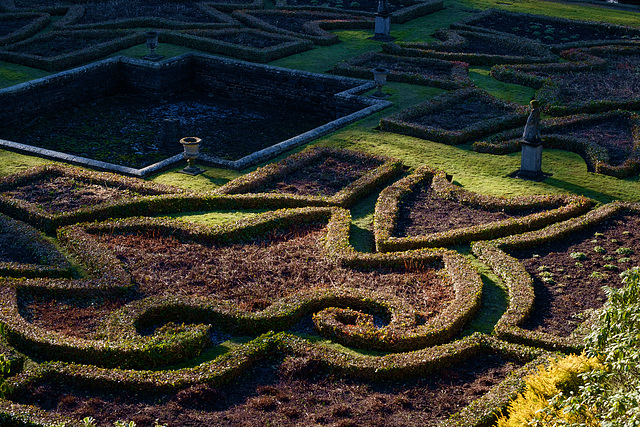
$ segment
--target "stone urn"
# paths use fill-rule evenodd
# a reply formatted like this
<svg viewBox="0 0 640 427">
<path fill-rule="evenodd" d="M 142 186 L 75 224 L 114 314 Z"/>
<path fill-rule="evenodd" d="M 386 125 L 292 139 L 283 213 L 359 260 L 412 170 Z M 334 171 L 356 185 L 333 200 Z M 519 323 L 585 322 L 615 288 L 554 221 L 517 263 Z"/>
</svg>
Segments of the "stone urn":
<svg viewBox="0 0 640 427">
<path fill-rule="evenodd" d="M 199 155 L 199 147 L 201 139 L 197 137 L 185 137 L 179 140 L 183 147 L 184 151 L 183 156 L 187 160 L 188 166 L 179 172 L 191 175 L 196 175 L 203 172 L 205 172 L 194 165 L 194 161 Z"/>
<path fill-rule="evenodd" d="M 385 68 L 381 67 L 373 68 L 372 71 L 374 78 L 374 82 L 376 86 L 377 91 L 370 96 L 377 98 L 383 98 L 389 96 L 382 91 L 382 87 L 386 84 L 387 77 L 389 70 Z"/>
<path fill-rule="evenodd" d="M 146 33 L 146 45 L 149 51 L 149 53 L 143 57 L 143 59 L 153 61 L 157 61 L 165 57 L 156 53 L 156 49 L 159 43 L 158 38 L 159 33 L 156 31 L 150 31 Z"/>
</svg>

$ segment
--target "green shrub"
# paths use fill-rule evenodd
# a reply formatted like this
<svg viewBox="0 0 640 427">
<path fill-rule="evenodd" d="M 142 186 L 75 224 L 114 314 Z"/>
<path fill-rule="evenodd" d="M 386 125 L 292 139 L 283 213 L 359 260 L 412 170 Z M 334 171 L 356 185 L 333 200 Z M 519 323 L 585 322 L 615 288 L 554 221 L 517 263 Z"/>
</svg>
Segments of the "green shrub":
<svg viewBox="0 0 640 427">
<path fill-rule="evenodd" d="M 601 367 L 596 359 L 587 357 L 583 355 L 572 355 L 549 362 L 549 366 L 540 368 L 538 372 L 525 379 L 526 386 L 525 391 L 509 404 L 508 413 L 499 418 L 496 427 L 516 427 L 532 425 L 553 425 L 544 423 L 540 418 L 544 410 L 549 405 L 548 400 L 559 393 L 568 390 L 576 391 L 584 384 L 579 374 Z M 548 416 L 557 418 L 565 422 L 573 421 L 573 418 L 564 418 L 565 414 L 559 408 L 550 408 Z M 533 420 L 539 421 L 543 424 L 532 424 Z"/>
<path fill-rule="evenodd" d="M 604 287 L 608 298 L 600 314 L 597 329 L 587 337 L 585 353 L 580 356 L 571 355 L 553 362 L 549 367 L 528 378 L 526 391 L 510 404 L 508 416 L 504 416 L 498 420 L 498 427 L 531 425 L 540 426 L 597 426 L 616 427 L 640 425 L 640 370 L 637 365 L 640 360 L 640 268 L 636 267 L 621 274 L 624 286 L 619 289 Z"/>
<path fill-rule="evenodd" d="M 574 259 L 583 260 L 587 258 L 587 256 L 585 253 L 581 252 L 572 252 L 571 254 L 570 252 L 570 257 Z"/>
</svg>

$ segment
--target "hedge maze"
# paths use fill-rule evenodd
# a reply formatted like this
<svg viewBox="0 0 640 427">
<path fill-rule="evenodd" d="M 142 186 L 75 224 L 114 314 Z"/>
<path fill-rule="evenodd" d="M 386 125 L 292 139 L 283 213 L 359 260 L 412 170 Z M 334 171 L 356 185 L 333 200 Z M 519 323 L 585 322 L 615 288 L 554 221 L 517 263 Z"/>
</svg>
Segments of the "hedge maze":
<svg viewBox="0 0 640 427">
<path fill-rule="evenodd" d="M 460 187 L 447 172 L 425 165 L 410 168 L 397 158 L 316 146 L 262 166 L 210 191 L 187 190 L 111 173 L 49 163 L 1 178 L 0 189 L 0 424 L 8 426 L 110 426 L 127 419 L 139 426 L 184 425 L 404 425 L 490 426 L 524 385 L 524 378 L 561 353 L 581 353 L 586 336 L 606 299 L 602 286 L 620 287 L 619 273 L 640 263 L 640 204 L 621 202 L 601 204 L 582 196 L 553 195 L 505 198 L 475 193 Z M 428 101 L 380 118 L 378 129 L 451 145 L 467 145 L 477 152 L 505 155 L 517 151 L 529 110 L 475 87 L 468 68 L 485 66 L 497 80 L 533 87 L 546 115 L 541 124 L 545 147 L 578 152 L 589 171 L 619 178 L 637 177 L 640 170 L 639 30 L 627 27 L 489 10 L 437 31 L 431 42 L 382 44 L 380 49 L 335 65 L 331 73 L 370 79 L 371 68 L 389 68 L 388 80 L 433 87 L 448 91 Z M 261 1 L 165 2 L 157 9 L 147 0 L 90 2 L 0 1 L 0 60 L 47 70 L 63 70 L 145 42 L 143 27 L 160 29 L 160 42 L 261 63 L 339 42 L 333 29 L 373 29 L 376 2 L 290 0 L 267 3 Z M 441 10 L 441 0 L 406 1 L 393 8 L 392 21 L 397 24 Z M 354 249 L 355 212 L 371 206 L 372 246 L 370 253 Z M 216 226 L 179 219 L 183 213 L 229 211 L 243 214 Z M 490 292 L 505 305 L 494 321 L 484 324 Z M 177 66 L 215 66 L 203 56 L 178 60 Z M 215 73 L 203 74 L 210 85 L 216 84 Z M 114 60 L 99 67 L 125 67 Z"/>
<path fill-rule="evenodd" d="M 582 266 L 582 276 L 612 272 L 634 262 L 635 235 L 638 205 L 615 203 L 590 211 L 592 204 L 587 198 L 563 196 L 504 199 L 470 193 L 452 184 L 446 173 L 425 166 L 390 185 L 404 169 L 397 160 L 334 149 L 307 150 L 232 181 L 213 193 L 194 193 L 107 173 L 60 166 L 44 166 L 3 179 L 2 227 L 10 240 L 17 239 L 27 262 L 6 261 L 3 265 L 1 320 L 3 352 L 12 365 L 6 382 L 10 389 L 1 405 L 4 420 L 11 425 L 48 425 L 55 422 L 80 423 L 83 393 L 98 394 L 94 398 L 136 420 L 128 405 L 108 398 L 110 390 L 127 393 L 138 404 L 148 395 L 160 399 L 149 409 L 168 420 L 167 409 L 178 400 L 189 409 L 205 390 L 220 397 L 265 360 L 281 360 L 272 393 L 283 393 L 295 384 L 317 387 L 317 375 L 333 375 L 337 381 L 354 381 L 371 386 L 389 379 L 405 387 L 415 378 L 438 378 L 439 387 L 454 387 L 444 375 L 476 359 L 501 366 L 473 399 L 462 399 L 464 409 L 435 414 L 431 420 L 450 425 L 486 425 L 520 388 L 523 376 L 549 357 L 547 351 L 580 351 L 585 325 L 574 321 L 579 312 L 541 309 L 534 300 L 559 284 L 562 267 L 549 264 L 543 269 L 526 267 L 529 247 L 544 257 L 541 244 L 588 232 L 603 244 L 585 257 L 608 255 L 618 257 L 597 270 Z M 473 253 L 500 276 L 507 287 L 509 306 L 495 326 L 495 337 L 479 333 L 459 335 L 482 307 L 483 281 L 467 259 L 449 248 L 472 242 Z M 383 185 L 375 210 L 376 253 L 357 253 L 349 243 L 351 216 L 346 208 Z M 436 210 L 412 218 L 413 225 L 400 230 L 407 211 L 419 211 L 420 194 L 445 200 L 452 215 L 471 211 L 471 226 L 423 235 L 415 234 Z M 185 210 L 187 205 L 207 208 L 270 206 L 269 212 L 213 228 L 161 216 Z M 242 415 L 293 423 L 301 417 L 256 405 L 255 397 L 242 404 Z M 545 325 L 549 318 L 577 323 L 569 335 Z M 75 404 L 51 410 L 51 394 L 61 393 Z M 223 408 L 211 411 L 208 423 L 234 412 L 219 401 Z M 394 418 L 417 413 L 406 408 L 393 407 Z M 615 283 L 614 274 L 600 274 L 593 280 Z M 478 387 L 477 372 L 468 379 L 470 387 Z M 595 298 L 586 313 L 591 313 L 603 300 Z M 53 314 L 64 305 L 67 320 Z M 347 353 L 327 342 L 357 350 Z M 493 222 L 495 211 L 507 217 Z M 228 348 L 234 337 L 247 337 Z M 11 218 L 26 218 L 32 225 Z"/>
</svg>

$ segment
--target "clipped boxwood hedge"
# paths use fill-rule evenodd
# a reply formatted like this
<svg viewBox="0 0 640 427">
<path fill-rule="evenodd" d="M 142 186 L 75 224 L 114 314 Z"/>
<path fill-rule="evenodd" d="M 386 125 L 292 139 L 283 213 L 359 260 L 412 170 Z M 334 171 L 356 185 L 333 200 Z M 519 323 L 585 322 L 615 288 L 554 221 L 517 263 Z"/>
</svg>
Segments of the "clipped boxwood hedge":
<svg viewBox="0 0 640 427">
<path fill-rule="evenodd" d="M 550 45 L 556 51 L 574 48 L 599 45 L 608 46 L 619 44 L 634 44 L 640 37 L 640 30 L 633 27 L 614 25 L 604 22 L 576 20 L 549 16 L 507 11 L 498 9 L 489 9 L 452 24 L 450 28 L 472 31 L 503 34 L 505 33 L 482 26 L 482 21 L 489 22 L 498 21 L 503 17 L 510 19 L 517 19 L 521 21 L 517 27 L 512 27 L 507 33 L 522 37 L 526 37 L 521 28 L 535 22 L 539 25 L 548 25 L 559 28 L 572 28 L 581 29 L 597 34 L 602 31 L 609 34 L 603 39 L 582 39 L 577 35 L 572 39 L 568 34 L 566 39 L 556 43 L 546 40 L 542 31 L 537 38 L 539 42 Z"/>
<path fill-rule="evenodd" d="M 159 42 L 183 46 L 215 54 L 220 54 L 249 61 L 264 63 L 311 49 L 314 44 L 310 41 L 288 36 L 270 33 L 260 30 L 243 28 L 239 29 L 234 28 L 219 30 L 193 30 L 180 32 L 174 31 L 168 31 L 160 33 Z M 270 47 L 258 48 L 216 39 L 216 36 L 233 35 L 243 35 L 243 34 L 261 38 L 265 40 L 272 40 L 277 43 Z"/>
<path fill-rule="evenodd" d="M 56 31 L 36 36 L 8 46 L 0 51 L 0 60 L 2 60 L 49 71 L 57 71 L 67 69 L 77 65 L 89 62 L 116 52 L 145 42 L 147 36 L 142 32 L 137 32 L 113 30 L 86 30 L 82 31 Z M 53 56 L 47 56 L 47 50 L 43 48 L 39 54 L 22 53 L 20 49 L 40 43 L 49 43 L 61 38 L 86 40 L 101 39 L 110 35 L 110 40 L 101 42 L 86 48 L 81 47 L 75 51 Z"/>
<path fill-rule="evenodd" d="M 53 213 L 47 212 L 35 203 L 11 197 L 6 194 L 0 194 L 0 211 L 8 215 L 19 218 L 35 227 L 52 234 L 60 226 L 85 221 L 90 221 L 122 216 L 132 216 L 150 213 L 149 206 L 160 197 L 164 196 L 189 194 L 184 190 L 137 179 L 104 172 L 95 172 L 75 167 L 47 164 L 29 169 L 0 179 L 0 189 L 3 193 L 29 184 L 35 181 L 62 176 L 66 176 L 82 182 L 126 189 L 141 194 L 137 197 L 133 197 L 129 200 L 111 201 L 79 208 L 69 212 Z"/>
<path fill-rule="evenodd" d="M 67 260 L 53 244 L 32 227 L 22 222 L 0 214 L 0 232 L 6 235 L 13 237 L 12 244 L 12 248 L 21 248 L 30 252 L 39 261 L 36 263 L 8 262 L 0 262 L 0 276 L 9 277 L 71 277 L 72 273 L 71 266 Z"/>
<path fill-rule="evenodd" d="M 210 4 L 203 2 L 194 4 L 201 12 L 209 18 L 211 22 L 197 22 L 181 21 L 168 18 L 151 16 L 145 17 L 122 18 L 87 24 L 80 24 L 78 23 L 85 14 L 86 11 L 84 5 L 74 5 L 69 8 L 69 12 L 59 21 L 54 24 L 57 29 L 72 30 L 103 29 L 140 28 L 155 28 L 178 29 L 192 28 L 211 29 L 216 29 L 234 26 L 240 26 L 238 22 L 234 20 L 228 15 L 215 8 Z"/>
<path fill-rule="evenodd" d="M 509 255 L 509 251 L 539 246 L 550 241 L 569 239 L 572 234 L 592 227 L 622 213 L 640 214 L 640 204 L 614 202 L 602 206 L 581 216 L 551 225 L 543 229 L 486 242 L 476 242 L 472 244 L 472 252 L 483 262 L 489 266 L 504 282 L 507 287 L 509 296 L 509 305 L 506 311 L 496 324 L 494 331 L 499 338 L 510 341 L 557 351 L 572 352 L 580 352 L 584 347 L 584 330 L 579 327 L 572 336 L 564 337 L 542 332 L 522 329 L 519 325 L 527 319 L 533 310 L 534 297 L 533 280 L 519 261 Z"/>
<path fill-rule="evenodd" d="M 413 106 L 392 115 L 380 119 L 380 126 L 382 130 L 447 144 L 460 144 L 482 136 L 525 124 L 528 116 L 526 109 L 522 106 L 500 100 L 479 89 L 473 88 L 469 89 L 462 89 L 446 93 L 424 103 Z M 495 107 L 509 111 L 494 118 L 483 120 L 466 126 L 461 122 L 456 130 L 451 130 L 440 127 L 423 125 L 419 123 L 419 118 L 444 110 L 453 108 L 461 102 L 471 98 L 476 98 L 485 104 L 487 108 Z"/>
<path fill-rule="evenodd" d="M 444 6 L 443 0 L 409 0 L 404 2 L 404 7 L 394 10 L 389 17 L 392 23 L 402 24 L 414 19 L 442 10 Z M 279 7 L 286 8 L 288 10 L 316 10 L 329 11 L 339 13 L 344 13 L 346 8 L 334 7 L 326 5 L 304 6 L 291 5 L 287 4 L 281 5 L 277 2 Z M 376 13 L 356 9 L 347 9 L 346 11 L 356 14 L 360 16 L 374 17 Z M 238 7 L 235 9 L 242 9 L 245 7 Z"/>
<path fill-rule="evenodd" d="M 298 10 L 261 10 L 257 11 L 249 10 L 237 10 L 232 13 L 232 17 L 250 27 L 257 28 L 269 32 L 299 38 L 310 39 L 314 44 L 326 46 L 339 43 L 338 36 L 328 31 L 338 29 L 370 29 L 374 27 L 374 23 L 370 18 L 358 15 L 342 12 L 338 13 L 332 12 L 310 10 L 302 12 Z M 281 17 L 284 19 L 295 19 L 303 13 L 312 16 L 316 16 L 317 19 L 307 21 L 303 24 L 300 31 L 293 31 L 275 26 L 260 18 L 260 16 L 273 17 Z"/>
<path fill-rule="evenodd" d="M 539 44 L 526 39 L 498 34 L 445 29 L 438 29 L 434 35 L 442 41 L 426 43 L 389 43 L 382 46 L 384 52 L 389 54 L 407 57 L 424 57 L 452 61 L 464 62 L 470 65 L 486 66 L 502 64 L 514 64 L 555 62 L 560 59 L 547 48 Z M 493 53 L 473 52 L 473 39 L 495 46 L 498 51 L 503 48 L 506 53 Z"/>
<path fill-rule="evenodd" d="M 622 110 L 613 111 L 595 114 L 584 114 L 548 119 L 541 121 L 541 131 L 543 135 L 543 143 L 546 148 L 571 151 L 580 155 L 585 161 L 588 171 L 621 178 L 626 178 L 638 175 L 640 171 L 640 116 L 634 112 Z M 611 164 L 609 151 L 596 140 L 557 133 L 567 128 L 601 121 L 610 119 L 622 119 L 628 122 L 633 139 L 629 156 L 623 163 L 615 165 Z M 481 141 L 474 142 L 473 149 L 478 152 L 497 154 L 506 154 L 520 150 L 520 145 L 522 129 L 500 133 Z"/>
<path fill-rule="evenodd" d="M 263 199 L 276 198 L 281 201 L 287 199 L 293 202 L 299 202 L 316 205 L 348 207 L 367 194 L 385 182 L 402 173 L 402 165 L 400 161 L 381 156 L 377 156 L 345 150 L 326 148 L 321 147 L 308 150 L 290 156 L 280 161 L 260 168 L 255 171 L 237 178 L 215 190 L 214 194 L 225 195 L 240 195 L 244 193 L 253 193 L 253 197 L 259 197 Z M 376 160 L 381 165 L 373 169 L 332 196 L 302 196 L 293 194 L 273 193 L 260 193 L 260 188 L 267 184 L 274 182 L 292 172 L 302 168 L 317 160 L 327 157 L 335 157 L 356 163 L 363 160 Z"/>
<path fill-rule="evenodd" d="M 566 102 L 561 84 L 553 79 L 553 74 L 560 74 L 572 72 L 598 72 L 598 70 L 605 70 L 609 65 L 608 61 L 600 56 L 623 55 L 639 55 L 640 47 L 636 44 L 631 46 L 611 46 L 603 47 L 599 46 L 579 49 L 571 49 L 560 52 L 560 56 L 569 61 L 557 64 L 498 65 L 492 68 L 491 75 L 501 81 L 529 86 L 537 90 L 536 97 L 543 106 L 543 111 L 549 115 L 558 116 L 573 114 L 603 112 L 618 109 L 635 110 L 640 109 L 640 100 L 635 96 L 617 99 L 591 99 L 587 98 Z"/>
<path fill-rule="evenodd" d="M 0 46 L 11 44 L 27 38 L 37 33 L 45 27 L 50 21 L 50 15 L 47 13 L 33 13 L 29 12 L 11 13 L 2 13 L 0 9 L 0 26 L 2 26 L 2 22 L 16 20 L 32 18 L 31 21 L 14 31 L 7 34 L 0 34 Z"/>
<path fill-rule="evenodd" d="M 377 250 L 382 252 L 401 251 L 419 248 L 458 245 L 474 241 L 494 239 L 498 237 L 529 231 L 579 215 L 591 208 L 594 202 L 584 197 L 559 195 L 504 198 L 473 193 L 451 183 L 444 172 L 423 165 L 415 170 L 414 173 L 398 181 L 382 191 L 377 201 L 374 216 L 374 234 Z M 430 185 L 433 191 L 440 197 L 475 208 L 513 212 L 535 208 L 549 208 L 549 210 L 520 217 L 439 232 L 421 236 L 399 237 L 393 236 L 398 219 L 400 202 L 419 186 Z"/>
<path fill-rule="evenodd" d="M 516 370 L 503 382 L 495 386 L 487 393 L 444 422 L 445 426 L 488 426 L 494 421 L 497 415 L 524 387 L 524 377 L 535 371 L 552 356 L 544 351 L 502 342 L 486 335 L 476 334 L 451 343 L 413 352 L 374 357 L 357 355 L 314 344 L 290 334 L 269 332 L 213 360 L 194 367 L 171 371 L 138 371 L 100 368 L 84 365 L 56 362 L 29 369 L 11 380 L 11 384 L 15 392 L 43 381 L 68 382 L 78 386 L 95 387 L 108 390 L 121 390 L 174 392 L 202 382 L 216 388 L 231 381 L 256 362 L 273 354 L 281 354 L 311 358 L 317 360 L 336 375 L 375 381 L 392 380 L 425 376 L 443 369 L 452 369 L 480 355 L 495 355 L 524 364 L 522 368 Z M 11 404 L 7 401 L 0 401 L 0 410 L 7 418 L 16 422 L 31 420 L 38 426 L 60 419 L 32 406 Z M 74 420 L 68 420 L 73 426 Z"/>
<path fill-rule="evenodd" d="M 371 79 L 373 68 L 383 68 L 388 69 L 387 80 L 405 83 L 416 84 L 435 87 L 448 90 L 471 86 L 472 82 L 468 76 L 468 64 L 460 62 L 455 62 L 438 59 L 400 56 L 396 53 L 391 54 L 368 52 L 360 56 L 340 63 L 333 68 L 332 73 L 364 79 Z M 438 77 L 433 75 L 433 69 L 446 71 L 447 77 Z"/>
</svg>

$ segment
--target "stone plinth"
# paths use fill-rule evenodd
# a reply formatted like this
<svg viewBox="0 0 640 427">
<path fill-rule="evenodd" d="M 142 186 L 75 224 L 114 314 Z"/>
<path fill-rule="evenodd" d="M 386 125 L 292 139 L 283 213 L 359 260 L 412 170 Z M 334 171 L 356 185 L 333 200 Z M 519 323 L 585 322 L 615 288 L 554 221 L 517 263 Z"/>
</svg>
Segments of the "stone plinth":
<svg viewBox="0 0 640 427">
<path fill-rule="evenodd" d="M 526 142 L 522 142 L 521 146 L 522 148 L 521 165 L 520 170 L 518 173 L 518 177 L 535 180 L 540 179 L 544 176 L 541 166 L 542 164 L 542 152 L 543 148 L 542 144 L 530 144 Z"/>
</svg>

